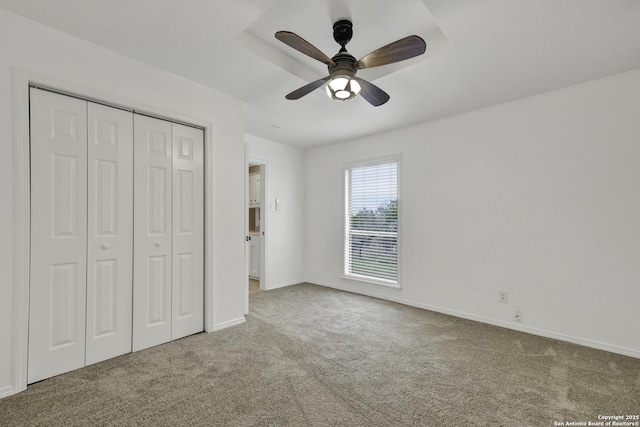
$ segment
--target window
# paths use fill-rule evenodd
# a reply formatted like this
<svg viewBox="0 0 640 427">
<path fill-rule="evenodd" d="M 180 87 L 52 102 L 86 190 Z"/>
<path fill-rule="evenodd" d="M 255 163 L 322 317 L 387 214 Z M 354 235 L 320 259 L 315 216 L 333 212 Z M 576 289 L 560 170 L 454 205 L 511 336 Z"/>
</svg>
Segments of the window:
<svg viewBox="0 0 640 427">
<path fill-rule="evenodd" d="M 345 261 L 344 274 L 348 278 L 394 286 L 398 287 L 398 157 L 348 166 L 345 170 Z"/>
</svg>

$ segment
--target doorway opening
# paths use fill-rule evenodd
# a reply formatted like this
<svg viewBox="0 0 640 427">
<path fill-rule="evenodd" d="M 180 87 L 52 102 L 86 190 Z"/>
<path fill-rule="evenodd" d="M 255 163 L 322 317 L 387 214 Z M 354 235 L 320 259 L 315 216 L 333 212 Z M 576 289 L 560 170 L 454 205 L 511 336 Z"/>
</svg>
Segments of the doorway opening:
<svg viewBox="0 0 640 427">
<path fill-rule="evenodd" d="M 259 161 L 250 159 L 247 164 L 247 207 L 246 211 L 247 245 L 247 295 L 246 310 L 248 314 L 248 300 L 250 294 L 266 290 L 265 264 L 266 212 L 265 206 L 266 192 L 265 177 L 266 163 Z"/>
</svg>

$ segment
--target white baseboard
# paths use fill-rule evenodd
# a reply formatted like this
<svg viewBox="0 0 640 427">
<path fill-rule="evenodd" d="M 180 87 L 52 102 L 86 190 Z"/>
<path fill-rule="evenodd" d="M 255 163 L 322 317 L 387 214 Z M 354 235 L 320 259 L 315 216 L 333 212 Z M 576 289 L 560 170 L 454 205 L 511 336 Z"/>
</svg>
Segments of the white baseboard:
<svg viewBox="0 0 640 427">
<path fill-rule="evenodd" d="M 535 335 L 567 342 L 584 346 L 640 359 L 640 351 L 605 343 L 546 330 L 529 327 L 517 324 L 471 314 L 454 310 L 389 296 L 373 291 L 365 291 L 360 288 L 342 284 L 334 284 L 325 282 L 310 280 L 305 281 L 309 283 L 363 295 L 373 297 L 427 310 L 465 319 L 479 322 Z"/>
<path fill-rule="evenodd" d="M 305 281 L 302 279 L 298 280 L 296 280 L 269 285 L 268 287 L 265 287 L 265 290 L 272 290 L 276 289 L 290 286 L 304 283 Z"/>
<path fill-rule="evenodd" d="M 217 324 L 214 324 L 213 331 L 217 331 L 241 324 L 246 322 L 246 319 L 243 315 L 243 317 Z"/>
<path fill-rule="evenodd" d="M 17 391 L 11 386 L 6 386 L 1 388 L 0 389 L 0 399 L 10 396 L 17 393 Z"/>
</svg>

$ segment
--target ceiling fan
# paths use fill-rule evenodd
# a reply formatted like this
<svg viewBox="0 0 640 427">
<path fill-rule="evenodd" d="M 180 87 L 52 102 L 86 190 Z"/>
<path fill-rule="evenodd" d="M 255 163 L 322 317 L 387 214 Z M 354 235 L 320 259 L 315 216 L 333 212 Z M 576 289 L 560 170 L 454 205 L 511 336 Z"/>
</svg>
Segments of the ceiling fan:
<svg viewBox="0 0 640 427">
<path fill-rule="evenodd" d="M 327 83 L 326 88 L 328 95 L 336 101 L 348 101 L 354 98 L 359 94 L 373 106 L 380 106 L 387 102 L 390 96 L 380 88 L 366 80 L 356 77 L 356 73 L 360 69 L 370 68 L 394 63 L 422 55 L 426 50 L 426 43 L 420 36 L 412 35 L 401 39 L 380 48 L 357 60 L 346 49 L 346 44 L 351 40 L 353 33 L 351 20 L 339 20 L 333 24 L 333 32 L 334 40 L 342 47 L 334 57 L 330 58 L 317 48 L 296 34 L 288 31 L 279 31 L 274 34 L 276 38 L 291 47 L 306 55 L 323 63 L 328 66 L 329 75 L 306 85 L 286 95 L 286 99 L 293 100 L 299 99 Z"/>
</svg>

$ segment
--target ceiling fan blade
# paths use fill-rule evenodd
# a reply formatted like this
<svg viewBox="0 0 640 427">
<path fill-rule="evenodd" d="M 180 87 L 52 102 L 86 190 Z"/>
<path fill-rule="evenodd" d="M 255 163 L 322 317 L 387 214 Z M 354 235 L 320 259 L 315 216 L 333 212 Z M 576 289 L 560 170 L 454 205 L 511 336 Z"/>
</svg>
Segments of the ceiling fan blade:
<svg viewBox="0 0 640 427">
<path fill-rule="evenodd" d="M 376 107 L 382 105 L 387 102 L 390 98 L 390 96 L 380 88 L 366 80 L 356 77 L 355 79 L 358 81 L 361 87 L 360 95 L 367 101 L 372 105 Z"/>
<path fill-rule="evenodd" d="M 426 52 L 426 43 L 420 36 L 412 35 L 396 41 L 380 48 L 370 53 L 359 60 L 356 64 L 358 69 L 369 68 L 385 65 L 409 59 L 422 54 Z"/>
<path fill-rule="evenodd" d="M 330 79 L 330 75 L 323 78 L 308 84 L 286 95 L 286 99 L 291 100 L 296 100 L 304 96 L 323 85 Z"/>
<path fill-rule="evenodd" d="M 275 33 L 275 37 L 279 40 L 291 47 L 312 58 L 324 63 L 329 66 L 334 66 L 335 64 L 333 60 L 317 48 L 296 34 L 288 31 L 279 31 Z"/>
</svg>

